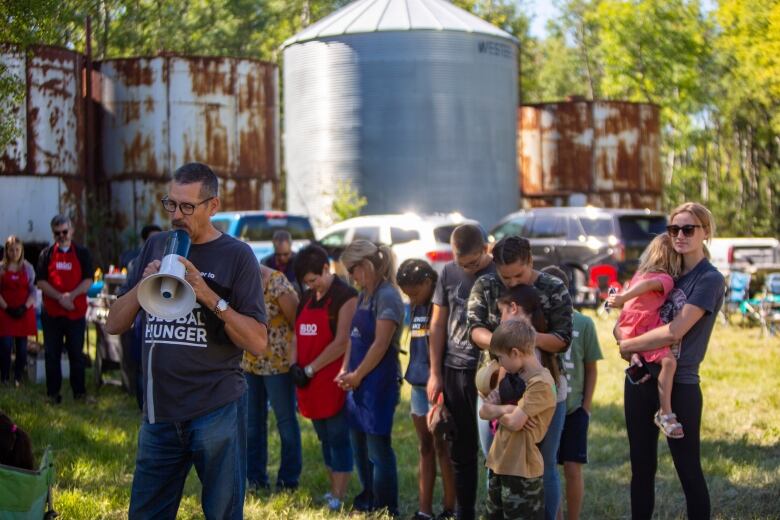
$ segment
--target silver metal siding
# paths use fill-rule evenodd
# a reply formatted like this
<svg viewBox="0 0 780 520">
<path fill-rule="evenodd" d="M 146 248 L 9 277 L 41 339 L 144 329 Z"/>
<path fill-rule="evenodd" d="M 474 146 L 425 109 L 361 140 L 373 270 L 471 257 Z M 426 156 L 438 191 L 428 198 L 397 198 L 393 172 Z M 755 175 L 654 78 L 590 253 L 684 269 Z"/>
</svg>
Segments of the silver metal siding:
<svg viewBox="0 0 780 520">
<path fill-rule="evenodd" d="M 309 213 L 321 225 L 327 224 L 336 180 L 347 179 L 369 200 L 364 214 L 414 210 L 422 212 L 458 211 L 489 226 L 519 205 L 516 165 L 516 127 L 517 85 L 516 46 L 511 40 L 466 32 L 420 30 L 341 35 L 292 45 L 285 49 L 285 161 L 288 183 L 288 210 Z"/>
</svg>

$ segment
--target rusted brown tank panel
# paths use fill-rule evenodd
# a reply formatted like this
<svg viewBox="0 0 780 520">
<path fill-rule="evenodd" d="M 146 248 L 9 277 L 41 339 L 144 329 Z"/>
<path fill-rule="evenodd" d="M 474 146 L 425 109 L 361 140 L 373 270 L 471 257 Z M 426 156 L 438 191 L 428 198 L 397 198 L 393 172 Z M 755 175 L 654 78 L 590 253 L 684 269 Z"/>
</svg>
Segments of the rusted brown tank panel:
<svg viewBox="0 0 780 520">
<path fill-rule="evenodd" d="M 518 108 L 518 169 L 521 194 L 526 199 L 526 205 L 570 205 L 573 200 L 608 207 L 645 207 L 659 209 L 661 204 L 662 184 L 660 157 L 659 109 L 655 105 L 607 101 L 573 101 L 568 102 L 527 105 Z"/>
<path fill-rule="evenodd" d="M 102 171 L 108 180 L 131 179 L 163 179 L 182 164 L 194 161 L 208 163 L 220 177 L 277 183 L 279 146 L 277 67 L 273 64 L 253 60 L 218 57 L 191 57 L 166 55 L 157 57 L 108 60 L 97 63 L 101 78 L 98 96 L 101 107 Z"/>
<path fill-rule="evenodd" d="M 81 78 L 83 59 L 81 55 L 66 49 L 46 46 L 31 47 L 26 51 L 10 46 L 0 47 L 0 59 L 8 67 L 10 74 L 24 85 L 24 98 L 21 104 L 14 108 L 13 115 L 19 132 L 17 136 L 4 150 L 0 150 L 0 175 L 49 175 L 83 177 L 85 165 L 84 150 L 84 116 Z"/>
<path fill-rule="evenodd" d="M 57 213 L 70 214 L 74 221 L 77 239 L 83 240 L 86 208 L 85 201 L 85 126 L 82 87 L 82 56 L 66 49 L 44 46 L 36 46 L 25 49 L 5 45 L 0 48 L 0 60 L 6 67 L 9 74 L 17 80 L 23 89 L 24 96 L 20 103 L 12 108 L 11 115 L 18 134 L 5 148 L 0 150 L 0 237 L 16 234 L 27 243 L 45 244 L 51 241 L 50 220 Z"/>
</svg>

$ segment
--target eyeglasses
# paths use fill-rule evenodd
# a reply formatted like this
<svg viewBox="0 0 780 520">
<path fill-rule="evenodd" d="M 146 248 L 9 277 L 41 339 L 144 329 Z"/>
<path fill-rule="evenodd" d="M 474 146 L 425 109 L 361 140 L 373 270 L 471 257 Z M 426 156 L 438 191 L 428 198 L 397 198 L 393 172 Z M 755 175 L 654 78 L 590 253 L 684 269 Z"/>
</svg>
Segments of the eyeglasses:
<svg viewBox="0 0 780 520">
<path fill-rule="evenodd" d="M 666 228 L 668 233 L 672 238 L 677 237 L 681 230 L 685 237 L 690 237 L 694 235 L 696 228 L 702 228 L 702 225 L 687 224 L 682 226 L 674 225 L 668 225 Z"/>
<path fill-rule="evenodd" d="M 215 197 L 210 197 L 202 201 L 195 204 L 185 202 L 181 203 L 178 203 L 166 197 L 160 200 L 165 210 L 170 213 L 175 213 L 178 208 L 183 215 L 192 215 L 197 207 L 205 203 L 214 198 Z"/>
<path fill-rule="evenodd" d="M 67 236 L 68 232 L 69 234 L 69 229 L 65 229 L 63 230 L 52 230 L 54 236 Z"/>
</svg>

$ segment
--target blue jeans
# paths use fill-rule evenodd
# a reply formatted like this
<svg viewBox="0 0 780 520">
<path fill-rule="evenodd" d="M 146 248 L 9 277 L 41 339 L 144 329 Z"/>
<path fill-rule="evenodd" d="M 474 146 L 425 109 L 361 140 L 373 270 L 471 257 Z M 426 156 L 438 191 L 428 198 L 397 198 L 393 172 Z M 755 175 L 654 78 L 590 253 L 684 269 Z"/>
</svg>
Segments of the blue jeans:
<svg viewBox="0 0 780 520">
<path fill-rule="evenodd" d="M 258 375 L 245 373 L 248 386 L 247 451 L 247 477 L 250 487 L 266 487 L 268 483 L 267 467 L 268 455 L 268 408 L 267 404 L 269 400 L 275 415 L 281 443 L 281 458 L 277 477 L 276 486 L 282 488 L 297 488 L 302 468 L 302 458 L 301 435 L 296 410 L 295 386 L 289 373 L 274 375 Z"/>
<path fill-rule="evenodd" d="M 544 460 L 544 473 L 543 477 L 545 512 L 545 520 L 555 520 L 560 503 L 561 497 L 561 488 L 560 477 L 556 466 L 558 449 L 566 415 L 566 400 L 557 403 L 554 414 L 545 436 L 539 446 L 541 452 Z"/>
<path fill-rule="evenodd" d="M 4 337 L 0 338 L 0 381 L 6 382 L 10 379 L 11 355 L 15 345 L 16 355 L 14 366 L 14 380 L 20 382 L 23 377 L 27 362 L 27 337 L 21 336 L 17 337 Z"/>
<path fill-rule="evenodd" d="M 350 431 L 345 406 L 336 415 L 323 419 L 313 419 L 312 423 L 319 439 L 325 465 L 333 472 L 346 473 L 351 472 L 353 468 L 353 456 L 350 437 Z"/>
<path fill-rule="evenodd" d="M 74 397 L 79 397 L 85 395 L 85 361 L 83 349 L 86 324 L 85 318 L 73 320 L 62 316 L 53 317 L 44 312 L 41 317 L 44 340 L 47 395 L 51 397 L 59 396 L 62 382 L 61 359 L 63 349 L 67 351 L 69 362 L 70 384 Z"/>
<path fill-rule="evenodd" d="M 351 433 L 353 451 L 359 477 L 363 488 L 361 492 L 354 500 L 354 508 L 359 511 L 370 511 L 386 508 L 391 515 L 398 515 L 398 482 L 396 458 L 392 446 L 390 435 L 374 435 L 352 428 Z"/>
<path fill-rule="evenodd" d="M 129 516 L 130 520 L 161 519 L 175 519 L 187 476 L 193 464 L 202 484 L 201 503 L 206 519 L 243 519 L 246 472 L 246 432 L 247 400 L 245 392 L 240 398 L 202 416 L 184 422 L 151 424 L 144 420 L 139 433 L 137 459 L 131 494 Z"/>
</svg>

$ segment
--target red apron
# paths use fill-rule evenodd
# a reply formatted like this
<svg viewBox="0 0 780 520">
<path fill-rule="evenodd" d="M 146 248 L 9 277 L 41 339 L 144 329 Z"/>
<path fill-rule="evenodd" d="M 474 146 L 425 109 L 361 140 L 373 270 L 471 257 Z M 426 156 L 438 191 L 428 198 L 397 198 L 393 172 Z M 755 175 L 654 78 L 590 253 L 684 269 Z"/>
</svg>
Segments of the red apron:
<svg viewBox="0 0 780 520">
<path fill-rule="evenodd" d="M 306 387 L 296 389 L 299 410 L 302 415 L 310 419 L 325 419 L 333 416 L 343 408 L 346 395 L 344 391 L 340 389 L 334 381 L 340 370 L 343 359 L 343 355 L 317 372 Z M 296 319 L 296 332 L 298 363 L 303 368 L 317 358 L 334 337 L 329 325 L 328 311 L 331 301 L 327 300 L 322 308 L 312 308 L 311 304 L 315 298 L 313 294 Z"/>
<path fill-rule="evenodd" d="M 0 282 L 0 293 L 9 307 L 17 307 L 25 304 L 29 295 L 29 280 L 24 266 L 20 266 L 19 270 L 15 272 L 4 270 Z M 0 311 L 0 336 L 23 337 L 37 335 L 37 326 L 34 308 L 29 308 L 23 316 L 15 320 L 4 311 Z"/>
<path fill-rule="evenodd" d="M 71 292 L 76 289 L 83 279 L 81 266 L 76 253 L 75 243 L 71 245 L 67 252 L 60 251 L 59 244 L 54 244 L 48 267 L 48 282 L 53 288 L 62 293 Z M 85 293 L 73 299 L 74 309 L 70 311 L 65 309 L 55 300 L 45 295 L 43 299 L 44 307 L 47 314 L 54 317 L 66 317 L 72 320 L 84 318 L 87 310 L 87 299 Z"/>
</svg>

